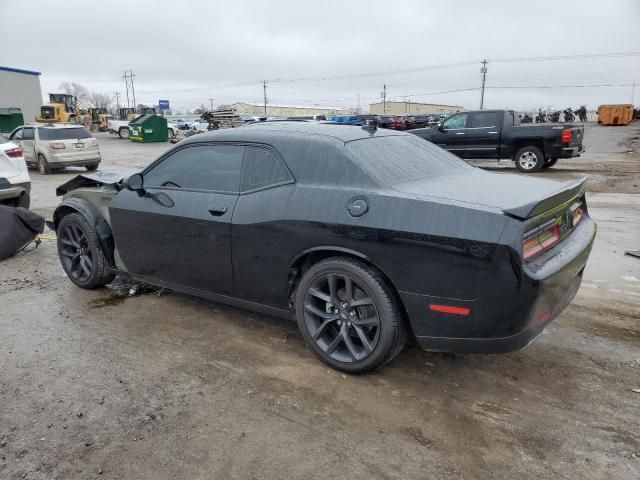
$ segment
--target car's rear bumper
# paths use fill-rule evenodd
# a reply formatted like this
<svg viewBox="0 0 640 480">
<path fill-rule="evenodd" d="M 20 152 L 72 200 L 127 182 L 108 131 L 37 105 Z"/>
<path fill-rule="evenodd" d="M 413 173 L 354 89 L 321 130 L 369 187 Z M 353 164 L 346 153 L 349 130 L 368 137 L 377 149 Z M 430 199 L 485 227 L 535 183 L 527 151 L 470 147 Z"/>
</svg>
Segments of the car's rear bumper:
<svg viewBox="0 0 640 480">
<path fill-rule="evenodd" d="M 31 182 L 17 183 L 13 183 L 7 184 L 3 182 L 0 182 L 0 200 L 6 200 L 16 198 L 24 194 L 29 194 L 31 187 Z"/>
<path fill-rule="evenodd" d="M 566 147 L 562 148 L 561 157 L 564 158 L 568 158 L 577 157 L 581 155 L 585 150 L 583 145 L 579 145 L 579 146 L 570 147 Z"/>
<path fill-rule="evenodd" d="M 100 154 L 91 154 L 79 156 L 72 158 L 61 156 L 52 155 L 48 161 L 49 165 L 54 168 L 70 167 L 75 166 L 83 166 L 87 165 L 96 164 L 100 162 L 101 158 Z"/>
<path fill-rule="evenodd" d="M 462 317 L 451 314 L 441 314 L 437 317 L 425 315 L 431 302 L 444 303 L 441 298 L 436 300 L 432 297 L 400 293 L 402 299 L 416 333 L 416 340 L 424 350 L 457 353 L 505 353 L 523 348 L 537 338 L 548 324 L 558 317 L 574 298 L 581 284 L 584 269 L 595 238 L 596 225 L 589 218 L 576 227 L 575 235 L 568 239 L 561 253 L 549 258 L 542 256 L 533 262 L 526 276 L 526 287 L 522 287 L 522 298 L 510 298 L 506 300 L 517 306 L 505 319 L 494 313 L 474 313 L 478 312 L 496 312 L 496 305 L 488 305 L 481 299 L 466 302 L 451 300 L 453 304 L 469 307 L 470 312 L 468 316 Z M 440 336 L 420 335 L 426 330 L 419 322 L 434 322 L 439 325 L 456 322 L 458 336 Z M 504 324 L 518 325 L 517 329 L 504 334 Z M 492 330 L 501 334 L 491 335 Z"/>
</svg>

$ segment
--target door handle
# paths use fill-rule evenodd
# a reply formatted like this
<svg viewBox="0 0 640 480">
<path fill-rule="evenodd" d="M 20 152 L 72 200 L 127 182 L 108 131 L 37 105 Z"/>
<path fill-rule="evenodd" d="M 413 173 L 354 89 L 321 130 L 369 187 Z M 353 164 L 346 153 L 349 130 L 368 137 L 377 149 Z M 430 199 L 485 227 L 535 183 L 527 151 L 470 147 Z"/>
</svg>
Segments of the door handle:
<svg viewBox="0 0 640 480">
<path fill-rule="evenodd" d="M 227 206 L 223 205 L 219 205 L 212 207 L 208 210 L 211 215 L 214 216 L 220 216 L 224 215 L 227 211 Z"/>
<path fill-rule="evenodd" d="M 456 132 L 456 135 L 465 135 L 465 133 L 463 132 Z"/>
</svg>

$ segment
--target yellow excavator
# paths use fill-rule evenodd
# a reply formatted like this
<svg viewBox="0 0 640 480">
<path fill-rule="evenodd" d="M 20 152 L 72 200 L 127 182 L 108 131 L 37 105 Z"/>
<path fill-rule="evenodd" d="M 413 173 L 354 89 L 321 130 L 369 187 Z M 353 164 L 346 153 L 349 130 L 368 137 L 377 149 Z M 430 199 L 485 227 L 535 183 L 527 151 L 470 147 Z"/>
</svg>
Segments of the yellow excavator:
<svg viewBox="0 0 640 480">
<path fill-rule="evenodd" d="M 77 123 L 79 115 L 74 106 L 74 97 L 71 95 L 65 94 L 49 93 L 49 105 L 41 106 L 41 114 L 35 118 L 36 122 L 45 122 L 49 123 L 56 122 L 68 122 Z"/>
</svg>

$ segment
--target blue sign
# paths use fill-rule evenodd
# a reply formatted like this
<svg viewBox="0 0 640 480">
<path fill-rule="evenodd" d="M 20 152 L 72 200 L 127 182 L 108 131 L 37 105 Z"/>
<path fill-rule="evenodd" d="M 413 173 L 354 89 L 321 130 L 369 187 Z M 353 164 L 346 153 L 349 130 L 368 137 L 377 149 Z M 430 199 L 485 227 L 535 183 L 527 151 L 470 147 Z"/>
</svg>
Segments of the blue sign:
<svg viewBox="0 0 640 480">
<path fill-rule="evenodd" d="M 158 104 L 159 108 L 159 110 L 169 110 L 170 108 L 169 104 L 169 100 L 159 100 Z"/>
</svg>

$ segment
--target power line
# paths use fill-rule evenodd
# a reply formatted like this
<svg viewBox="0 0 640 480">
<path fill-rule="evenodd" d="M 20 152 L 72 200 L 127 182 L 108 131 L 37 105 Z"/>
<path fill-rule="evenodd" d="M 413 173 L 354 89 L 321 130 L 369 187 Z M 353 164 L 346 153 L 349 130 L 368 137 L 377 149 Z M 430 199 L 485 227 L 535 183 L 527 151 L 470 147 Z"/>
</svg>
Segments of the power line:
<svg viewBox="0 0 640 480">
<path fill-rule="evenodd" d="M 516 57 L 506 58 L 488 59 L 489 62 L 496 63 L 519 62 L 532 62 L 547 61 L 570 60 L 592 59 L 599 58 L 620 58 L 632 56 L 640 56 L 640 52 L 616 52 L 614 53 L 601 53 L 583 54 L 563 55 L 549 56 L 527 57 Z"/>
<path fill-rule="evenodd" d="M 632 86 L 632 83 L 627 83 L 623 84 L 585 84 L 563 85 L 526 85 L 504 86 L 487 86 L 486 89 L 542 89 L 565 88 L 588 88 L 611 87 L 625 87 Z"/>
</svg>

